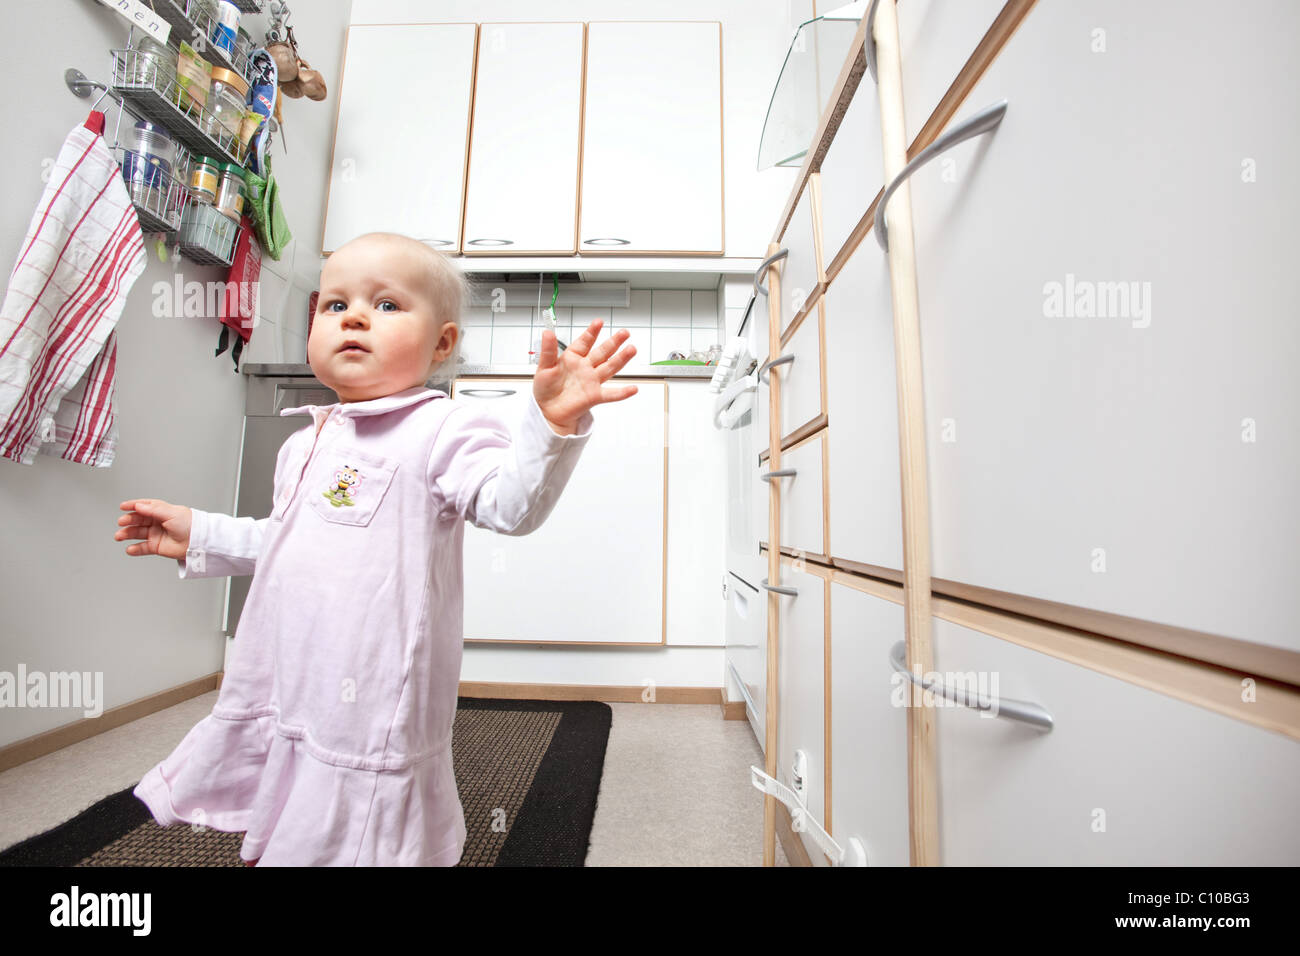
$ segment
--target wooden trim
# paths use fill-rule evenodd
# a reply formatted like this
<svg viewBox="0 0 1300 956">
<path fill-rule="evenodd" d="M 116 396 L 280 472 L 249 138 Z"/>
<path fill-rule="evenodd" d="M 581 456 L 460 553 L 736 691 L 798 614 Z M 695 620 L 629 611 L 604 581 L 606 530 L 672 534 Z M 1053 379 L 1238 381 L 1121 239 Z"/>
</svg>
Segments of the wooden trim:
<svg viewBox="0 0 1300 956">
<path fill-rule="evenodd" d="M 585 147 L 585 128 L 588 56 L 588 38 L 589 24 L 583 21 L 582 68 L 581 66 L 579 133 L 577 171 L 576 200 L 573 237 L 573 255 L 578 255 L 580 227 L 582 208 L 583 166 Z"/>
<path fill-rule="evenodd" d="M 214 673 L 104 711 L 99 717 L 83 718 L 15 742 L 0 748 L 0 773 L 52 753 L 206 693 L 218 688 L 219 675 Z"/>
<path fill-rule="evenodd" d="M 1232 668 L 1200 661 L 1158 649 L 1139 646 L 1102 635 L 959 599 L 936 595 L 933 600 L 933 613 L 937 617 L 1186 702 L 1200 706 L 1251 725 L 1300 740 L 1300 686 L 1283 683 Z M 901 605 L 901 586 L 835 569 L 830 572 L 832 581 Z M 1243 679 L 1254 680 L 1255 702 L 1242 701 Z"/>
<path fill-rule="evenodd" d="M 666 704 L 717 704 L 724 690 L 718 686 L 655 686 L 653 690 L 654 698 L 650 701 L 644 700 L 645 686 L 523 683 L 513 682 L 472 682 L 460 681 L 458 691 L 459 696 L 471 698 L 495 698 L 513 700 L 587 701 Z"/>
<path fill-rule="evenodd" d="M 824 771 L 823 792 L 823 827 L 828 834 L 833 834 L 832 811 L 833 760 L 832 723 L 832 649 L 831 622 L 831 582 L 829 576 L 823 576 L 823 633 L 824 637 L 823 656 L 824 661 L 823 688 L 824 703 L 823 730 L 824 747 L 823 752 Z"/>
<path fill-rule="evenodd" d="M 780 594 L 767 591 L 767 656 L 765 734 L 765 773 L 778 780 L 779 726 L 778 722 L 779 684 Z M 772 468 L 780 468 L 780 375 L 770 377 L 769 400 L 769 446 L 777 450 L 769 458 Z M 772 357 L 772 345 L 777 342 L 780 319 L 780 271 L 774 264 L 768 267 L 768 299 L 769 315 L 768 358 Z M 764 867 L 775 866 L 776 808 L 779 802 L 771 793 L 764 793 Z M 780 482 L 768 482 L 769 510 L 768 540 L 779 546 L 780 512 Z M 780 555 L 776 549 L 768 549 L 768 582 L 779 581 Z M 774 242 L 769 244 L 766 255 L 770 257 L 779 248 Z"/>
<path fill-rule="evenodd" d="M 477 82 L 482 28 L 485 24 L 479 23 L 475 25 L 474 46 L 470 74 L 470 89 L 468 113 L 468 123 L 462 173 L 462 187 L 460 193 L 460 213 L 456 251 L 465 254 L 465 230 L 470 167 L 474 128 L 474 117 L 477 100 Z"/>
<path fill-rule="evenodd" d="M 822 414 L 797 428 L 787 436 L 781 439 L 779 443 L 783 451 L 793 450 L 806 442 L 827 426 L 828 420 L 826 414 Z M 771 458 L 769 448 L 760 453 L 759 458 L 760 465 Z"/>
<path fill-rule="evenodd" d="M 904 607 L 908 666 L 915 674 L 933 671 L 931 631 L 930 540 L 924 407 L 918 293 L 909 185 L 905 180 L 893 194 L 890 220 L 889 265 L 897 372 L 904 556 Z M 938 832 L 936 730 L 932 708 L 908 708 L 909 802 L 911 864 L 925 866 L 939 864 Z M 908 162 L 898 26 L 893 0 L 882 0 L 877 9 L 875 26 L 885 180 L 892 181 Z"/>
<path fill-rule="evenodd" d="M 805 319 L 813 310 L 813 306 L 820 304 L 826 288 L 826 283 L 819 280 L 815 285 L 805 301 L 803 309 L 794 316 L 781 334 L 779 343 L 782 348 L 786 345 L 798 330 Z"/>
<path fill-rule="evenodd" d="M 1097 634 L 1109 638 L 1165 651 L 1196 660 L 1294 685 L 1300 686 L 1300 652 L 1092 609 L 941 579 L 932 579 L 932 589 L 934 593 Z"/>
<path fill-rule="evenodd" d="M 663 402 L 664 422 L 663 447 L 663 511 L 661 551 L 662 562 L 661 579 L 661 644 L 667 646 L 667 612 L 668 566 L 667 558 L 668 546 L 669 500 L 669 427 L 670 423 L 668 394 L 669 390 L 665 381 Z"/>
<path fill-rule="evenodd" d="M 875 577 L 902 585 L 904 577 L 902 571 L 882 566 L 878 566 L 835 557 L 831 557 L 831 564 L 836 567 L 860 575 Z"/>
<path fill-rule="evenodd" d="M 731 701 L 727 700 L 725 686 L 719 689 L 719 702 L 723 720 L 748 720 L 746 700 Z"/>
</svg>

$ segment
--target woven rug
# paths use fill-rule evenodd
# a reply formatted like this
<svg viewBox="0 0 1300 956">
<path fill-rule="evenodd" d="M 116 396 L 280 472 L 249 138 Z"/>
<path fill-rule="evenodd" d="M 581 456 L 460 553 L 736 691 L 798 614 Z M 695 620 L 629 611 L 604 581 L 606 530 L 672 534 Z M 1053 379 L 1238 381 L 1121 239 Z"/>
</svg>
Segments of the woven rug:
<svg viewBox="0 0 1300 956">
<path fill-rule="evenodd" d="M 459 698 L 453 729 L 453 764 L 467 829 L 467 839 L 459 866 L 582 866 L 586 857 L 612 717 L 610 706 L 597 702 L 565 702 Z M 159 827 L 131 787 L 105 798 L 63 824 L 0 852 L 0 866 L 244 866 L 238 854 L 244 835 L 181 825 Z"/>
</svg>

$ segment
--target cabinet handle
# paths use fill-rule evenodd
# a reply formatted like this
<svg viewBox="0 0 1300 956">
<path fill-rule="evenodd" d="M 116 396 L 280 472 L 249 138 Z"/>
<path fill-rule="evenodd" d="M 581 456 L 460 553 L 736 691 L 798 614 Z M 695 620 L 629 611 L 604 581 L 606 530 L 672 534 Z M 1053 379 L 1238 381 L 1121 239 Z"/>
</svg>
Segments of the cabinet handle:
<svg viewBox="0 0 1300 956">
<path fill-rule="evenodd" d="M 460 389 L 457 394 L 493 399 L 494 398 L 500 398 L 515 394 L 515 389 L 470 388 L 468 389 Z"/>
<path fill-rule="evenodd" d="M 467 241 L 467 245 L 496 246 L 503 246 L 513 244 L 513 240 L 488 238 L 481 238 Z"/>
<path fill-rule="evenodd" d="M 1051 732 L 1054 722 L 1050 714 L 1041 706 L 1035 703 L 1002 698 L 992 699 L 957 690 L 939 682 L 925 683 L 908 669 L 905 660 L 905 642 L 899 641 L 893 646 L 890 656 L 890 662 L 894 670 L 904 675 L 913 683 L 961 705 L 984 711 L 992 711 L 994 715 L 1030 724 L 1046 732 Z"/>
<path fill-rule="evenodd" d="M 583 245 L 626 245 L 630 244 L 630 240 L 620 238 L 608 237 L 601 237 L 584 240 Z"/>
<path fill-rule="evenodd" d="M 864 48 L 864 54 L 868 71 L 874 83 L 878 84 L 877 61 L 877 53 L 874 38 L 874 20 L 877 10 L 879 0 L 872 0 L 866 15 L 867 24 Z"/>
<path fill-rule="evenodd" d="M 765 297 L 768 295 L 768 288 L 764 285 L 760 284 L 760 276 L 765 275 L 766 270 L 774 263 L 786 257 L 789 251 L 787 247 L 765 259 L 755 272 L 754 279 L 754 288 L 756 294 L 760 294 Z"/>
<path fill-rule="evenodd" d="M 761 581 L 761 586 L 768 591 L 790 596 L 797 596 L 798 589 L 790 586 L 768 585 L 768 580 L 765 576 Z"/>
<path fill-rule="evenodd" d="M 781 356 L 775 359 L 769 359 L 757 370 L 757 374 L 760 380 L 765 384 L 770 384 L 770 380 L 769 376 L 765 374 L 768 369 L 774 366 L 792 363 L 796 357 L 792 352 Z"/>
<path fill-rule="evenodd" d="M 774 478 L 785 477 L 794 477 L 797 473 L 797 469 L 783 469 L 779 470 L 766 472 L 760 475 L 761 480 L 770 480 Z"/>
<path fill-rule="evenodd" d="M 946 150 L 968 139 L 993 129 L 999 125 L 1007 109 L 1007 101 L 1004 99 L 982 110 L 942 135 L 919 153 L 906 165 L 886 188 L 877 206 L 874 227 L 875 236 L 882 250 L 888 251 L 888 239 L 885 209 L 893 192 L 918 169 Z"/>
</svg>

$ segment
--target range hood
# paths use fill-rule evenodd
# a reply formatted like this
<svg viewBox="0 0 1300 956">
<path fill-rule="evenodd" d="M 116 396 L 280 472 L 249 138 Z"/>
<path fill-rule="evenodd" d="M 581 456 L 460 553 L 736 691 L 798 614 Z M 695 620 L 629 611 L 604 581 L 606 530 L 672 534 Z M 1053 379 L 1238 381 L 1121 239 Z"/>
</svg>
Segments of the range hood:
<svg viewBox="0 0 1300 956">
<path fill-rule="evenodd" d="M 862 18 L 869 6 L 868 0 L 859 0 L 803 23 L 796 29 L 770 101 L 758 152 L 757 170 L 761 171 L 776 166 L 801 166 Z"/>
</svg>

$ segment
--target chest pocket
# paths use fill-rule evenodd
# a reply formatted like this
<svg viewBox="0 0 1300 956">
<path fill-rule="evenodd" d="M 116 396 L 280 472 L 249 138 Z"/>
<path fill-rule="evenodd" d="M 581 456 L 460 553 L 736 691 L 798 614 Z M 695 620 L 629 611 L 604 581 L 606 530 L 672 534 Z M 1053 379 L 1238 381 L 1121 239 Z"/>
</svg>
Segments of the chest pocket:
<svg viewBox="0 0 1300 956">
<path fill-rule="evenodd" d="M 397 468 L 397 461 L 339 446 L 324 453 L 307 490 L 311 509 L 323 519 L 335 524 L 363 527 L 369 524 L 387 494 Z"/>
</svg>

